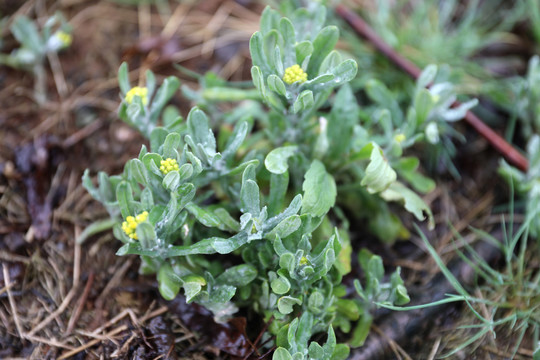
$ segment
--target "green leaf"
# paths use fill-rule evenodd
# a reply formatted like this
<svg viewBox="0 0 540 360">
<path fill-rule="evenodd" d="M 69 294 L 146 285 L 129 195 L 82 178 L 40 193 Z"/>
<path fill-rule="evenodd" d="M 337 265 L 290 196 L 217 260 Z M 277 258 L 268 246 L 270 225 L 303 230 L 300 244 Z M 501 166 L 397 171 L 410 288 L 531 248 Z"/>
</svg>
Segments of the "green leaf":
<svg viewBox="0 0 540 360">
<path fill-rule="evenodd" d="M 294 26 L 288 18 L 282 18 L 279 24 L 279 28 L 281 35 L 284 40 L 284 45 L 283 50 L 284 54 L 284 62 L 286 67 L 296 64 L 296 50 L 295 52 L 296 36 Z"/>
<path fill-rule="evenodd" d="M 293 358 L 290 353 L 286 349 L 282 347 L 278 347 L 275 351 L 273 355 L 272 360 L 293 360 Z"/>
<path fill-rule="evenodd" d="M 419 165 L 419 160 L 415 157 L 403 157 L 397 162 L 393 166 L 400 176 L 404 178 L 413 188 L 422 193 L 429 193 L 435 188 L 436 184 L 432 179 L 428 178 L 417 172 L 417 169 Z"/>
<path fill-rule="evenodd" d="M 82 177 L 82 184 L 83 186 L 92 197 L 96 200 L 100 201 L 104 201 L 106 199 L 102 199 L 102 197 L 100 193 L 96 187 L 94 185 L 89 175 L 90 174 L 90 170 L 89 169 L 85 169 L 85 170 Z"/>
<path fill-rule="evenodd" d="M 218 227 L 222 230 L 226 230 L 234 232 L 238 232 L 240 229 L 240 223 L 233 218 L 224 208 L 217 208 L 214 212 L 215 216 L 219 219 L 219 223 Z"/>
<path fill-rule="evenodd" d="M 267 81 L 268 86 L 270 90 L 275 92 L 282 96 L 286 96 L 286 88 L 284 83 L 277 75 L 273 74 L 272 74 L 268 76 Z"/>
<path fill-rule="evenodd" d="M 344 360 L 349 358 L 350 350 L 349 346 L 345 344 L 336 344 L 335 348 L 332 354 L 331 360 Z"/>
<path fill-rule="evenodd" d="M 169 263 L 165 262 L 161 266 L 158 272 L 157 279 L 158 281 L 160 294 L 167 300 L 173 300 L 179 292 L 181 284 L 178 277 L 174 272 L 174 271 Z"/>
<path fill-rule="evenodd" d="M 10 29 L 13 35 L 17 40 L 20 43 L 25 47 L 26 47 L 36 54 L 40 56 L 44 55 L 45 49 L 45 44 L 38 31 L 36 24 L 31 20 L 27 17 L 23 15 L 18 15 L 15 19 Z"/>
<path fill-rule="evenodd" d="M 143 156 L 142 161 L 148 171 L 160 177 L 161 179 L 162 174 L 160 170 L 159 171 L 160 162 L 163 158 L 161 156 L 155 153 L 148 153 Z"/>
<path fill-rule="evenodd" d="M 313 52 L 313 46 L 311 42 L 309 41 L 303 41 L 299 43 L 298 42 L 295 46 L 296 58 L 298 64 L 302 64 L 306 58 L 310 56 Z"/>
<path fill-rule="evenodd" d="M 178 171 L 170 171 L 170 172 L 166 174 L 164 178 L 163 177 L 162 185 L 165 189 L 171 192 L 175 192 L 180 184 L 180 175 Z"/>
<path fill-rule="evenodd" d="M 291 296 L 283 296 L 278 300 L 277 304 L 279 312 L 284 315 L 289 314 L 293 311 L 293 306 L 296 305 L 301 305 L 302 303 L 303 302 L 299 299 Z"/>
<path fill-rule="evenodd" d="M 199 222 L 203 225 L 207 227 L 218 227 L 220 224 L 220 218 L 213 213 L 202 208 L 198 206 L 193 203 L 189 203 L 186 207 L 186 210 L 196 217 Z"/>
<path fill-rule="evenodd" d="M 380 281 L 381 281 L 384 275 L 384 268 L 382 260 L 380 256 L 374 255 L 369 259 L 367 266 L 367 275 L 376 279 Z"/>
<path fill-rule="evenodd" d="M 184 289 L 186 299 L 186 303 L 190 303 L 194 301 L 196 296 L 200 294 L 202 290 L 202 286 L 200 282 L 185 282 L 182 286 Z"/>
<path fill-rule="evenodd" d="M 243 232 L 236 235 L 228 239 L 218 238 L 212 238 L 212 246 L 214 250 L 218 253 L 223 254 L 227 254 L 232 252 L 236 250 L 248 242 L 247 234 Z"/>
<path fill-rule="evenodd" d="M 124 219 L 133 214 L 134 214 L 132 203 L 133 203 L 133 196 L 131 187 L 129 183 L 122 181 L 117 187 L 116 191 L 116 195 L 122 216 Z"/>
<path fill-rule="evenodd" d="M 292 156 L 297 152 L 298 148 L 297 146 L 283 146 L 270 151 L 265 159 L 265 166 L 267 170 L 274 174 L 282 174 L 286 172 L 288 168 L 288 159 Z"/>
<path fill-rule="evenodd" d="M 145 186 L 148 184 L 148 172 L 146 168 L 142 162 L 138 159 L 132 159 L 127 162 L 128 176 L 129 179 L 133 179 L 137 182 Z"/>
<path fill-rule="evenodd" d="M 362 316 L 355 329 L 353 333 L 353 336 L 349 343 L 351 347 L 355 348 L 359 347 L 363 345 L 370 331 L 371 326 L 373 319 L 367 310 Z"/>
<path fill-rule="evenodd" d="M 314 160 L 305 175 L 302 187 L 304 194 L 302 201 L 302 214 L 308 213 L 316 217 L 320 217 L 326 214 L 330 208 L 334 206 L 337 192 L 334 178 L 326 172 L 324 165 L 319 160 Z"/>
<path fill-rule="evenodd" d="M 372 79 L 366 82 L 366 91 L 368 95 L 371 99 L 382 107 L 386 108 L 390 111 L 395 124 L 399 125 L 402 123 L 403 115 L 395 96 L 392 93 L 383 83 L 374 79 Z"/>
<path fill-rule="evenodd" d="M 360 109 L 356 100 L 354 93 L 349 85 L 345 85 L 340 88 L 335 97 L 333 106 L 329 117 L 329 121 L 327 129 L 327 136 L 330 142 L 329 155 L 330 158 L 340 159 L 343 154 L 347 153 L 350 149 L 354 131 L 354 127 L 357 123 L 360 115 Z"/>
<path fill-rule="evenodd" d="M 262 13 L 260 20 L 260 27 L 261 31 L 263 34 L 268 32 L 273 29 L 277 29 L 280 17 L 279 13 L 271 8 L 270 6 L 266 6 Z"/>
<path fill-rule="evenodd" d="M 165 140 L 169 133 L 166 129 L 159 127 L 153 129 L 150 135 L 150 148 L 153 153 L 158 153 L 160 150 Z"/>
<path fill-rule="evenodd" d="M 268 233 L 264 237 L 268 239 L 273 239 L 277 236 L 284 238 L 288 236 L 297 230 L 301 226 L 302 222 L 298 215 L 294 215 L 287 218 L 282 221 Z"/>
<path fill-rule="evenodd" d="M 324 351 L 322 346 L 317 343 L 313 341 L 310 345 L 309 348 L 308 352 L 310 359 L 318 360 L 324 358 Z"/>
<path fill-rule="evenodd" d="M 355 60 L 349 59 L 341 63 L 336 67 L 331 70 L 331 72 L 334 76 L 334 86 L 339 86 L 337 85 L 343 84 L 350 81 L 355 78 L 358 70 L 358 66 Z"/>
<path fill-rule="evenodd" d="M 424 214 L 427 214 L 428 222 L 428 228 L 433 229 L 435 225 L 433 215 L 430 209 L 418 195 L 399 182 L 393 182 L 386 190 L 381 193 L 381 197 L 388 201 L 396 201 L 403 202 L 405 209 L 414 215 L 420 221 L 427 219 Z"/>
<path fill-rule="evenodd" d="M 293 111 L 295 114 L 301 111 L 305 111 L 309 110 L 313 108 L 314 104 L 313 92 L 310 90 L 303 90 L 298 96 L 295 101 L 293 105 Z"/>
<path fill-rule="evenodd" d="M 277 30 L 274 29 L 267 33 L 263 35 L 263 49 L 266 61 L 266 65 L 269 67 L 269 72 L 264 75 L 266 76 L 271 73 L 275 73 L 275 66 L 274 59 L 275 50 L 280 42 L 279 34 Z"/>
<path fill-rule="evenodd" d="M 240 265 L 234 266 L 228 269 L 216 278 L 217 283 L 227 285 L 238 287 L 242 287 L 246 286 L 253 281 L 257 277 L 258 273 L 256 267 L 252 265 L 248 264 L 242 264 Z"/>
<path fill-rule="evenodd" d="M 151 250 L 155 248 L 157 244 L 156 239 L 157 237 L 154 228 L 150 223 L 146 222 L 141 222 L 143 223 L 138 224 L 136 229 L 136 233 L 139 241 L 143 250 Z"/>
<path fill-rule="evenodd" d="M 312 89 L 319 88 L 315 85 L 325 84 L 323 83 L 328 83 L 334 80 L 335 76 L 332 74 L 322 74 L 311 80 L 307 81 L 301 85 L 303 88 Z M 331 86 L 334 87 L 333 83 Z"/>
<path fill-rule="evenodd" d="M 298 323 L 298 327 L 295 334 L 297 351 L 303 354 L 308 348 L 308 342 L 312 335 L 314 322 L 314 318 L 312 314 L 307 311 L 302 314 Z"/>
<path fill-rule="evenodd" d="M 247 167 L 251 166 L 258 167 L 259 163 L 259 160 L 257 159 L 254 159 L 247 161 L 230 170 L 228 173 L 228 175 L 235 175 L 240 173 L 244 171 Z"/>
<path fill-rule="evenodd" d="M 366 186 L 369 193 L 378 193 L 387 189 L 390 185 L 396 181 L 397 176 L 394 170 L 390 166 L 387 161 L 383 156 L 382 151 L 377 145 L 373 143 L 373 148 L 370 157 L 370 163 L 369 163 L 364 176 L 361 182 L 361 186 Z"/>
<path fill-rule="evenodd" d="M 128 71 L 128 66 L 126 62 L 123 62 L 120 67 L 118 73 L 118 80 L 120 89 L 122 94 L 124 95 L 129 91 L 131 87 L 129 82 Z"/>
<path fill-rule="evenodd" d="M 309 296 L 308 301 L 308 306 L 310 310 L 316 313 L 320 313 L 321 309 L 320 309 L 323 305 L 325 300 L 323 295 L 320 291 L 315 291 Z"/>
<path fill-rule="evenodd" d="M 290 290 L 291 286 L 290 282 L 289 281 L 286 277 L 279 275 L 279 277 L 275 279 L 271 282 L 271 286 L 272 290 L 275 294 L 281 295 L 285 294 Z"/>
<path fill-rule="evenodd" d="M 285 269 L 290 272 L 294 271 L 296 259 L 294 255 L 290 252 L 286 252 L 286 253 L 281 254 L 279 260 L 279 264 L 280 268 Z"/>
<path fill-rule="evenodd" d="M 473 99 L 463 103 L 458 106 L 454 108 L 450 108 L 442 113 L 442 118 L 446 121 L 451 122 L 460 120 L 464 118 L 467 112 L 478 104 L 478 99 Z"/>
<path fill-rule="evenodd" d="M 193 165 L 188 163 L 185 163 L 187 164 L 183 164 L 179 169 L 178 172 L 180 176 L 179 178 L 180 182 L 181 183 L 185 181 L 190 178 L 193 174 Z"/>
<path fill-rule="evenodd" d="M 240 194 L 241 198 L 241 204 L 242 206 L 240 210 L 244 213 L 249 213 L 256 217 L 259 216 L 260 210 L 259 188 L 256 182 L 252 180 L 248 180 L 243 183 Z"/>
<path fill-rule="evenodd" d="M 222 158 L 226 160 L 230 158 L 234 157 L 238 149 L 241 145 L 245 138 L 247 134 L 248 126 L 247 122 L 243 121 L 236 126 L 226 145 L 225 149 L 222 153 Z"/>
<path fill-rule="evenodd" d="M 193 167 L 193 171 L 195 174 L 196 175 L 200 174 L 203 170 L 201 161 L 192 153 L 189 151 L 184 151 L 184 154 L 186 154 L 187 159 L 190 161 Z"/>
<path fill-rule="evenodd" d="M 154 206 L 154 202 L 153 195 L 151 189 L 147 187 L 148 188 L 143 189 L 140 196 L 141 205 L 143 209 L 152 209 Z"/>
<path fill-rule="evenodd" d="M 266 90 L 261 69 L 257 66 L 253 66 L 251 69 L 252 80 L 255 86 L 259 91 L 263 99 L 266 99 Z"/>
<path fill-rule="evenodd" d="M 313 42 L 313 53 L 309 63 L 307 72 L 309 77 L 316 77 L 319 73 L 319 69 L 323 61 L 328 54 L 332 51 L 336 44 L 338 40 L 339 36 L 339 29 L 335 26 L 327 26 L 321 30 Z"/>
<path fill-rule="evenodd" d="M 418 78 L 416 83 L 417 89 L 416 91 L 418 91 L 425 88 L 433 82 L 437 73 L 438 70 L 436 65 L 432 64 L 430 64 L 423 70 Z"/>
<path fill-rule="evenodd" d="M 209 130 L 208 119 L 206 115 L 203 111 L 196 107 L 194 107 L 189 113 L 187 119 L 188 130 L 196 145 L 199 143 L 205 145 L 207 142 L 209 134 Z"/>
<path fill-rule="evenodd" d="M 276 174 L 272 173 L 270 179 L 270 191 L 268 199 L 268 212 L 271 217 L 282 209 L 285 196 L 287 191 L 289 180 L 289 176 L 288 172 L 285 172 L 281 174 Z"/>
<path fill-rule="evenodd" d="M 156 120 L 161 111 L 172 97 L 180 85 L 180 81 L 175 76 L 171 76 L 166 78 L 163 83 L 158 90 L 152 101 L 150 109 L 151 117 Z"/>
<path fill-rule="evenodd" d="M 176 133 L 172 132 L 174 133 L 169 133 L 165 139 L 163 146 L 163 157 L 166 158 L 171 158 L 176 159 L 177 157 L 177 149 L 180 147 L 181 143 L 181 139 L 180 134 Z"/>
<path fill-rule="evenodd" d="M 257 67 L 256 68 L 260 70 L 259 73 L 264 74 L 270 74 L 271 72 L 267 62 L 266 55 L 264 51 L 263 42 L 263 35 L 258 31 L 252 35 L 250 39 L 249 46 L 251 56 L 253 65 L 252 70 L 252 76 L 253 75 L 253 68 Z M 255 80 L 255 75 L 253 77 L 256 87 L 260 89 Z"/>
<path fill-rule="evenodd" d="M 332 50 L 325 58 L 322 63 L 320 68 L 319 71 L 320 74 L 327 73 L 332 73 L 333 69 L 337 67 L 341 62 L 342 64 L 342 58 L 341 54 L 337 51 L 336 50 Z"/>
<path fill-rule="evenodd" d="M 148 96 L 151 97 L 155 90 L 156 81 L 155 76 L 151 70 L 147 70 L 145 73 L 146 81 L 146 85 L 148 92 Z"/>
<path fill-rule="evenodd" d="M 428 118 L 429 113 L 434 107 L 435 103 L 431 94 L 428 89 L 420 89 L 417 93 L 414 100 L 414 107 L 416 114 L 416 122 L 417 126 L 421 126 Z"/>
</svg>

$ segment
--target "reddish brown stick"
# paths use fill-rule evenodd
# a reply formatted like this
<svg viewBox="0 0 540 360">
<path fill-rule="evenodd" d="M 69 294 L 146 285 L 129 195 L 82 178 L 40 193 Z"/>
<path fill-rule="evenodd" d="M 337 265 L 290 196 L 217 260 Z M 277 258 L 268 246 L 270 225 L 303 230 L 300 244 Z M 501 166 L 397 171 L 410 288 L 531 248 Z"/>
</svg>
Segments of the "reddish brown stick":
<svg viewBox="0 0 540 360">
<path fill-rule="evenodd" d="M 382 40 L 371 27 L 359 16 L 342 5 L 338 5 L 335 9 L 338 14 L 351 25 L 352 28 L 361 36 L 365 38 L 380 52 L 413 78 L 417 79 L 422 71 L 416 65 L 403 57 Z M 528 161 L 522 154 L 488 126 L 479 118 L 470 111 L 465 114 L 465 120 L 498 151 L 511 163 L 523 171 L 527 171 L 528 167 Z M 458 106 L 461 104 L 456 101 L 453 106 Z"/>
</svg>

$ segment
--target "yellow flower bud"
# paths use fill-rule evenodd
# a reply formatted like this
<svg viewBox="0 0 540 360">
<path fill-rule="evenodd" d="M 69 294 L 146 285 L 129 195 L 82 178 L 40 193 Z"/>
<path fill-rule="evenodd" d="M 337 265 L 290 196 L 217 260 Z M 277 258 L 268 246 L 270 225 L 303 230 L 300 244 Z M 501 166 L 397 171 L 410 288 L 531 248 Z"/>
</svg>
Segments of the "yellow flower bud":
<svg viewBox="0 0 540 360">
<path fill-rule="evenodd" d="M 284 73 L 283 80 L 286 83 L 290 85 L 296 82 L 302 83 L 306 81 L 307 79 L 307 73 L 305 73 L 301 67 L 297 64 L 287 68 Z"/>
<path fill-rule="evenodd" d="M 165 175 L 174 170 L 179 170 L 179 166 L 176 159 L 168 158 L 165 160 L 161 160 L 160 165 L 160 171 Z"/>
<path fill-rule="evenodd" d="M 400 134 L 395 135 L 394 139 L 397 143 L 401 143 L 406 140 L 406 136 L 405 135 L 400 133 Z"/>
<path fill-rule="evenodd" d="M 125 97 L 126 102 L 130 104 L 132 103 L 135 97 L 140 97 L 143 105 L 147 105 L 148 101 L 148 89 L 145 87 L 141 87 L 135 86 L 137 87 L 134 87 L 128 91 Z"/>
<path fill-rule="evenodd" d="M 136 229 L 139 224 L 147 220 L 148 216 L 148 213 L 149 212 L 145 211 L 135 216 L 127 216 L 125 221 L 122 223 L 121 227 L 125 234 L 129 237 L 136 240 L 138 239 L 136 232 Z"/>
<path fill-rule="evenodd" d="M 63 31 L 59 30 L 61 31 L 57 31 L 54 36 L 61 42 L 64 48 L 70 46 L 72 42 L 72 35 Z"/>
</svg>

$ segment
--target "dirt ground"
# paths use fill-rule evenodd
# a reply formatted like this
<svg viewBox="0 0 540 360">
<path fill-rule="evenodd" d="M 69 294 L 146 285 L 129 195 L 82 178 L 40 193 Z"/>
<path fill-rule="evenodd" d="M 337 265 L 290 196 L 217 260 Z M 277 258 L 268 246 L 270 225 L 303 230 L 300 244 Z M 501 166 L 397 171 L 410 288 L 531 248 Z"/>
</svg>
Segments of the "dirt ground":
<svg viewBox="0 0 540 360">
<path fill-rule="evenodd" d="M 265 324 L 247 322 L 242 316 L 227 324 L 216 325 L 207 311 L 195 305 L 187 306 L 181 296 L 169 303 L 159 296 L 154 277 L 139 276 L 137 257 L 116 257 L 118 243 L 109 231 L 99 234 L 78 245 L 74 240 L 89 223 L 108 217 L 106 211 L 88 195 L 81 185 L 81 176 L 87 167 L 94 176 L 99 171 L 118 174 L 127 160 L 137 155 L 144 140 L 137 132 L 118 120 L 116 113 L 120 101 L 116 75 L 122 61 L 129 62 L 131 82 L 141 81 L 147 68 L 154 71 L 160 79 L 172 74 L 180 77 L 183 85 L 196 87 L 194 80 L 178 72 L 172 65 L 177 63 L 200 74 L 210 70 L 229 80 L 250 80 L 248 39 L 257 28 L 262 4 L 246 0 L 163 2 L 162 8 L 146 5 L 133 6 L 113 1 L 74 0 L 30 0 L 24 2 L 8 0 L 0 2 L 0 14 L 8 17 L 8 25 L 2 29 L 3 54 L 17 46 L 7 29 L 17 14 L 25 14 L 42 22 L 57 11 L 61 11 L 73 27 L 73 43 L 69 49 L 47 59 L 46 102 L 40 105 L 33 99 L 34 78 L 29 73 L 0 66 L 0 343 L 0 359 L 146 359 L 271 358 L 253 344 Z M 464 176 L 459 182 L 449 176 L 443 176 L 436 190 L 425 199 L 437 215 L 438 231 L 428 235 L 438 238 L 437 249 L 446 261 L 453 257 L 451 222 L 458 232 L 471 226 L 496 231 L 500 218 L 492 214 L 492 208 L 507 196 L 501 180 L 493 181 L 498 157 L 485 141 L 463 126 L 468 142 L 461 147 L 456 163 Z M 352 352 L 355 359 L 398 358 L 420 359 L 442 346 L 451 346 L 451 336 L 471 336 L 452 331 L 461 320 L 461 307 L 447 307 L 434 321 L 419 325 L 415 331 L 419 334 L 399 344 L 384 335 L 393 324 L 376 323 L 370 345 L 385 349 L 386 355 L 368 356 L 369 350 Z M 368 246 L 383 256 L 387 266 L 401 266 L 412 298 L 423 291 L 439 273 L 435 263 L 420 250 L 418 237 L 391 248 L 373 244 L 358 230 L 358 247 Z M 479 347 L 478 359 L 506 358 L 507 352 L 487 341 Z M 173 101 L 185 112 L 193 104 L 178 95 Z M 530 358 L 530 346 L 525 344 L 519 356 Z M 479 168 L 473 157 L 482 159 L 483 166 Z M 409 324 L 412 315 L 403 320 Z"/>
</svg>

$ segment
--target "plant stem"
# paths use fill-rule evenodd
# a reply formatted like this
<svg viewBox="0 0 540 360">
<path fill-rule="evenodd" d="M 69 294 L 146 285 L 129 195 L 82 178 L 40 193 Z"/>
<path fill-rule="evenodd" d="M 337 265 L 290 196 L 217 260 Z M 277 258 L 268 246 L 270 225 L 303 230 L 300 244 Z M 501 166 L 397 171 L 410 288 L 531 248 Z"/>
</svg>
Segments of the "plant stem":
<svg viewBox="0 0 540 360">
<path fill-rule="evenodd" d="M 384 42 L 384 40 L 358 15 L 342 5 L 337 5 L 335 10 L 344 20 L 348 22 L 355 31 L 361 36 L 365 38 L 380 52 L 409 75 L 416 80 L 422 71 L 414 64 L 406 59 Z M 511 163 L 523 171 L 527 171 L 528 167 L 528 161 L 522 154 L 488 126 L 478 117 L 469 110 L 465 116 L 465 120 L 497 150 Z M 457 107 L 461 104 L 457 101 L 453 103 L 453 107 Z"/>
</svg>

